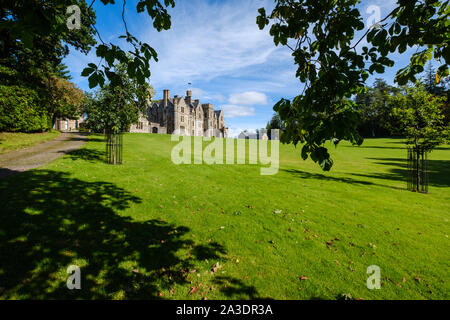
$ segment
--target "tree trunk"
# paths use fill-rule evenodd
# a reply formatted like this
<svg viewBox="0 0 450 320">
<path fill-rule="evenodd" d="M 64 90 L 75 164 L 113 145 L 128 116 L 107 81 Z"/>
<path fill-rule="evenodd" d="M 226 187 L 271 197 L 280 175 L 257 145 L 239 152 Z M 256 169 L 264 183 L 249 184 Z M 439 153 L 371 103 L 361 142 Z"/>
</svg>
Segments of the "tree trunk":
<svg viewBox="0 0 450 320">
<path fill-rule="evenodd" d="M 112 142 L 112 164 L 116 164 L 116 134 L 112 134 L 111 138 Z"/>
<path fill-rule="evenodd" d="M 416 187 L 417 192 L 420 192 L 420 151 L 418 146 L 416 149 L 416 167 L 417 173 L 416 171 L 417 176 L 417 180 Z"/>
</svg>

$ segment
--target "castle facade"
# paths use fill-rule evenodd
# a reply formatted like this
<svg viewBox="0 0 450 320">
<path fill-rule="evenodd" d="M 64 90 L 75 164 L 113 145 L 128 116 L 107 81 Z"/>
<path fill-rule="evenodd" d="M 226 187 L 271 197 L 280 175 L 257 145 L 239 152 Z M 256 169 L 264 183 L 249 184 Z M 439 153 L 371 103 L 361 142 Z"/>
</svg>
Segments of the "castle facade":
<svg viewBox="0 0 450 320">
<path fill-rule="evenodd" d="M 195 136 L 216 137 L 225 138 L 228 134 L 228 128 L 225 127 L 225 120 L 222 110 L 214 110 L 214 106 L 211 103 L 201 104 L 199 99 L 192 100 L 192 92 L 188 90 L 185 97 L 179 97 L 176 95 L 170 99 L 169 90 L 164 90 L 163 99 L 152 103 L 145 113 L 140 115 L 138 123 L 131 126 L 130 132 L 138 132 L 168 134 L 177 134 Z"/>
</svg>

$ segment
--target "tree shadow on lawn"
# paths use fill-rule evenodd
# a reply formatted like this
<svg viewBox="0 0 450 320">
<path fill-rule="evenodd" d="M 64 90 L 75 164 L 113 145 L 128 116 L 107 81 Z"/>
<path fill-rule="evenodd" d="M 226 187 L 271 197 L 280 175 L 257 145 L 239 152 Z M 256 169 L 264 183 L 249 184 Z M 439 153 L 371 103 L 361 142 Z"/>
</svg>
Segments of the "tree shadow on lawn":
<svg viewBox="0 0 450 320">
<path fill-rule="evenodd" d="M 406 186 L 407 176 L 407 166 L 406 155 L 405 158 L 366 158 L 370 160 L 375 160 L 374 163 L 389 166 L 395 168 L 389 168 L 387 173 L 364 174 L 350 173 L 355 176 L 377 179 L 404 181 Z M 435 160 L 429 159 L 428 162 L 429 180 L 429 184 L 438 187 L 450 187 L 450 161 L 446 160 Z"/>
<path fill-rule="evenodd" d="M 402 149 L 406 150 L 406 146 L 401 147 L 393 146 L 363 146 L 365 145 L 357 146 L 349 145 L 348 147 L 347 145 L 343 147 L 351 148 L 355 148 L 370 149 Z"/>
<path fill-rule="evenodd" d="M 69 151 L 60 151 L 60 152 L 65 154 L 73 160 L 82 160 L 87 161 L 92 163 L 102 161 L 103 163 L 106 159 L 106 153 L 98 150 L 82 148 L 80 149 Z"/>
<path fill-rule="evenodd" d="M 141 202 L 139 198 L 109 182 L 87 182 L 71 177 L 66 173 L 47 170 L 31 170 L 0 181 L 0 202 L 2 206 L 0 213 L 0 298 L 60 299 L 72 298 L 93 299 L 111 299 L 114 293 L 122 293 L 121 298 L 140 298 L 163 299 L 171 296 L 159 297 L 160 289 L 171 289 L 177 284 L 186 286 L 186 296 L 190 286 L 187 278 L 196 261 L 203 259 L 224 259 L 226 254 L 224 247 L 217 243 L 199 245 L 186 238 L 189 228 L 154 219 L 145 221 L 136 221 L 129 217 L 119 215 L 119 211 Z M 80 263 L 81 271 L 81 290 L 70 290 L 66 288 L 67 266 Z M 258 297 L 255 288 L 238 283 L 232 288 L 216 288 L 227 295 Z M 180 251 L 187 253 L 182 257 Z"/>
<path fill-rule="evenodd" d="M 398 144 L 402 145 L 401 147 L 397 146 L 368 146 L 362 145 L 360 146 L 346 145 L 343 147 L 352 148 L 372 149 L 399 149 L 406 150 L 406 145 L 404 142 L 400 141 L 389 141 L 386 143 L 391 144 Z M 450 147 L 444 147 L 440 146 L 442 147 L 436 147 L 435 150 L 450 150 Z"/>
<path fill-rule="evenodd" d="M 295 169 L 280 169 L 280 171 L 284 171 L 292 174 L 302 179 L 308 179 L 321 180 L 337 182 L 342 183 L 371 186 L 378 186 L 390 188 L 399 190 L 403 190 L 403 188 L 393 187 L 395 186 L 389 186 L 368 181 L 344 177 L 338 177 L 328 176 L 324 174 L 314 173 L 307 172 Z M 360 175 L 363 176 L 365 175 Z"/>
</svg>

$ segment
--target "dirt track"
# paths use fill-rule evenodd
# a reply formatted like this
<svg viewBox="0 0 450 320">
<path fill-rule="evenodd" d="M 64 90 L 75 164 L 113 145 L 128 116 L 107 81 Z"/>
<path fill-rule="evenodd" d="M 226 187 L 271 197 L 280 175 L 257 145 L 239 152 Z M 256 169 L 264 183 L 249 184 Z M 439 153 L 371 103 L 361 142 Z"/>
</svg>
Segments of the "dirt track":
<svg viewBox="0 0 450 320">
<path fill-rule="evenodd" d="M 69 133 L 67 132 L 50 141 L 27 148 L 21 150 L 9 152 L 5 154 L 0 155 L 0 178 L 4 178 L 14 173 L 26 171 L 46 164 L 60 157 L 69 152 L 80 148 L 87 140 L 87 135 L 82 133 Z"/>
</svg>

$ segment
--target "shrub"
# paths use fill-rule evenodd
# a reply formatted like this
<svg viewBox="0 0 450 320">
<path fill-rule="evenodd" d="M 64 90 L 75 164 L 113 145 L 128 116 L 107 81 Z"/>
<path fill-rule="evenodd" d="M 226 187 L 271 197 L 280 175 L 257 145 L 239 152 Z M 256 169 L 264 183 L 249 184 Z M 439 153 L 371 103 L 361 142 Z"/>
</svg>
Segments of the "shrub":
<svg viewBox="0 0 450 320">
<path fill-rule="evenodd" d="M 48 117 L 42 105 L 37 92 L 31 89 L 17 86 L 10 86 L 0 85 L 0 131 L 25 132 L 30 132 L 45 131 L 50 129 Z"/>
</svg>

